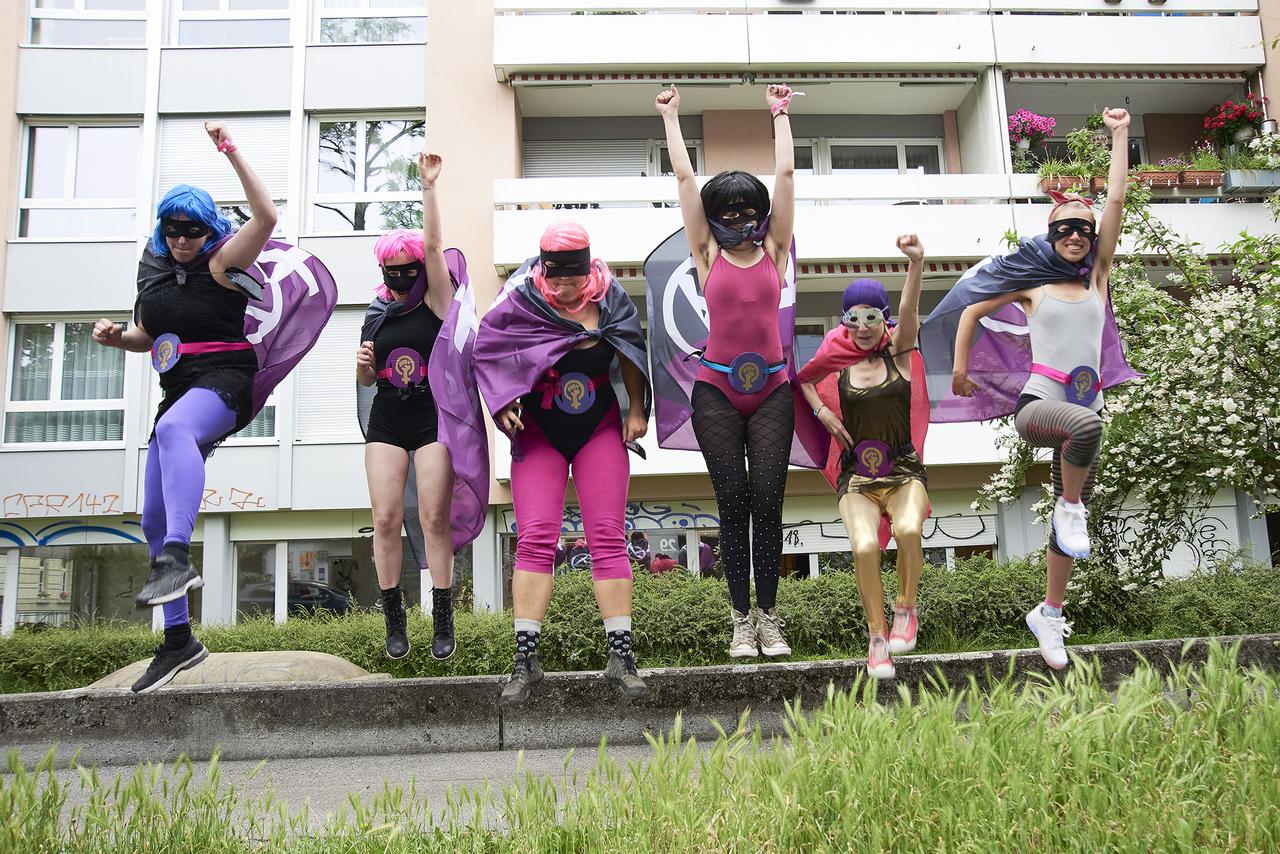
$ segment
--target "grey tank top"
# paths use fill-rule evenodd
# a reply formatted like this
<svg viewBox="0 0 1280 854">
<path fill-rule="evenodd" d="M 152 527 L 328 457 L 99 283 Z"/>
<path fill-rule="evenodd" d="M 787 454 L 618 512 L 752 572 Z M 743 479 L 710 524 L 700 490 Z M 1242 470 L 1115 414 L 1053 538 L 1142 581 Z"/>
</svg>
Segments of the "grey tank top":
<svg viewBox="0 0 1280 854">
<path fill-rule="evenodd" d="M 1086 299 L 1076 302 L 1061 300 L 1043 290 L 1038 309 L 1028 319 L 1033 362 L 1048 366 L 1067 374 L 1085 364 L 1100 373 L 1101 341 L 1105 312 L 1096 288 L 1090 287 Z M 1065 384 L 1032 372 L 1022 392 L 1044 400 L 1067 401 Z M 1100 392 L 1089 407 L 1094 411 L 1102 410 L 1103 396 Z"/>
</svg>

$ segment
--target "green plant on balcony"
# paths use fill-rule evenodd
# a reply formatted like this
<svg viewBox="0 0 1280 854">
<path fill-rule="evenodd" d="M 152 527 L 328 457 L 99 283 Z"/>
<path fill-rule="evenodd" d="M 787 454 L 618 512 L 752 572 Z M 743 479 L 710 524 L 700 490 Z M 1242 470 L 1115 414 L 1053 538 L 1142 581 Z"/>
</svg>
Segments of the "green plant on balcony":
<svg viewBox="0 0 1280 854">
<path fill-rule="evenodd" d="M 1193 150 L 1187 168 L 1183 171 L 1180 187 L 1209 188 L 1221 186 L 1223 179 L 1224 162 L 1211 144 L 1206 141 Z"/>
<path fill-rule="evenodd" d="M 1090 190 L 1090 176 L 1086 167 L 1075 161 L 1065 161 L 1054 158 L 1048 158 L 1041 163 L 1038 173 L 1042 190 L 1047 191 L 1051 190 L 1064 191 L 1074 190 L 1085 192 Z"/>
<path fill-rule="evenodd" d="M 1262 165 L 1255 168 L 1276 170 L 1280 168 L 1280 133 L 1270 133 L 1256 138 L 1249 143 L 1249 153 L 1258 158 Z"/>
<path fill-rule="evenodd" d="M 1187 166 L 1186 160 L 1179 156 L 1173 156 L 1161 160 L 1155 163 L 1145 163 L 1137 165 L 1134 170 L 1139 181 L 1149 187 L 1177 187 L 1182 172 Z"/>
<path fill-rule="evenodd" d="M 1094 114 L 1086 119 L 1085 126 L 1066 134 L 1066 144 L 1073 161 L 1085 170 L 1084 174 L 1090 177 L 1101 177 L 1107 174 L 1110 164 L 1110 152 L 1108 146 L 1109 136 L 1102 122 L 1101 114 Z"/>
</svg>

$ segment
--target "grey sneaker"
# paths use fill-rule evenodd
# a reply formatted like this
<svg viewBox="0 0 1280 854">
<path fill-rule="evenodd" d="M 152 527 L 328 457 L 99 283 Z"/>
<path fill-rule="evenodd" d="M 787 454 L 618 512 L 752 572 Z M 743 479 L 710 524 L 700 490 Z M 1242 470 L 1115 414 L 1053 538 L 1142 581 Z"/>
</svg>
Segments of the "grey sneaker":
<svg viewBox="0 0 1280 854">
<path fill-rule="evenodd" d="M 652 694 L 638 673 L 633 653 L 624 655 L 613 650 L 610 650 L 606 667 L 604 671 L 604 678 L 613 685 L 628 699 L 637 700 L 650 698 Z"/>
<path fill-rule="evenodd" d="M 537 653 L 525 655 L 517 653 L 513 659 L 512 671 L 498 698 L 498 705 L 503 708 L 524 704 L 528 699 L 532 688 L 543 680 L 544 676 Z"/>
<path fill-rule="evenodd" d="M 755 657 L 759 655 L 756 641 L 757 633 L 749 615 L 732 608 L 731 615 L 733 626 L 733 634 L 729 653 L 732 658 Z"/>
<path fill-rule="evenodd" d="M 764 655 L 773 657 L 791 654 L 792 650 L 783 637 L 782 629 L 785 624 L 783 620 L 777 616 L 775 609 L 760 610 L 755 632 L 756 638 Z"/>
</svg>

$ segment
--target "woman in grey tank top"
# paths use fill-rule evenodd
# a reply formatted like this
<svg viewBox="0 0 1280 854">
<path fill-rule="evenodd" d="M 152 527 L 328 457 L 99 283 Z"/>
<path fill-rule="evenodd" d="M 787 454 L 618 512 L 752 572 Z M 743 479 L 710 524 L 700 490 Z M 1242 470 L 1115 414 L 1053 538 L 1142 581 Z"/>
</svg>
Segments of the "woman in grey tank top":
<svg viewBox="0 0 1280 854">
<path fill-rule="evenodd" d="M 1028 626 L 1037 637 L 1042 658 L 1054 669 L 1063 669 L 1068 662 L 1064 640 L 1072 631 L 1062 614 L 1063 601 L 1075 558 L 1086 558 L 1090 552 L 1085 505 L 1093 487 L 1102 428 L 1100 365 L 1109 276 L 1121 228 L 1127 180 L 1129 115 L 1126 110 L 1106 108 L 1102 116 L 1113 137 L 1106 204 L 1100 221 L 1094 216 L 1091 199 L 1057 195 L 1049 217 L 1047 238 L 1060 258 L 1089 272 L 1086 280 L 1056 282 L 1007 293 L 969 306 L 962 314 L 956 336 L 952 389 L 957 396 L 972 396 L 975 385 L 968 375 L 968 358 L 979 320 L 1014 302 L 1027 313 L 1033 365 L 1015 410 L 1015 428 L 1032 446 L 1053 448 L 1052 475 L 1055 501 L 1047 553 L 1048 575 L 1045 600 L 1025 616 Z"/>
</svg>

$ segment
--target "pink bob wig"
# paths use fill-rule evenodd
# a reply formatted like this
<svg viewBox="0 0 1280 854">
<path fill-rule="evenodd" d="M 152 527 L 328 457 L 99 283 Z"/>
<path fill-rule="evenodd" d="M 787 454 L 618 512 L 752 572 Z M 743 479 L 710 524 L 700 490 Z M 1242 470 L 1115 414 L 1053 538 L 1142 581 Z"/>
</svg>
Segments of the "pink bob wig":
<svg viewBox="0 0 1280 854">
<path fill-rule="evenodd" d="M 549 304 L 573 312 L 580 311 L 587 302 L 598 302 L 603 299 L 613 279 L 612 271 L 603 260 L 593 257 L 590 264 L 590 269 L 581 292 L 581 300 L 574 306 L 563 306 L 557 301 L 554 289 L 549 285 L 540 261 L 534 268 L 532 278 L 537 288 Z M 542 234 L 539 246 L 541 251 L 554 252 L 587 249 L 590 245 L 589 238 L 584 228 L 577 223 L 565 221 L 549 225 Z"/>
<path fill-rule="evenodd" d="M 380 266 L 384 265 L 388 259 L 402 253 L 417 261 L 423 261 L 425 257 L 423 235 L 420 230 L 399 229 L 385 233 L 377 241 L 374 248 L 374 254 Z M 379 283 L 374 289 L 377 296 L 387 301 L 395 300 L 396 296 L 383 283 Z"/>
</svg>

